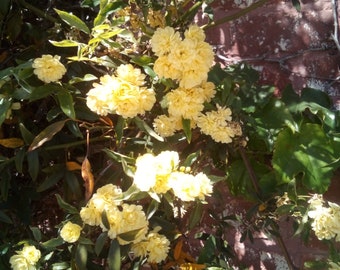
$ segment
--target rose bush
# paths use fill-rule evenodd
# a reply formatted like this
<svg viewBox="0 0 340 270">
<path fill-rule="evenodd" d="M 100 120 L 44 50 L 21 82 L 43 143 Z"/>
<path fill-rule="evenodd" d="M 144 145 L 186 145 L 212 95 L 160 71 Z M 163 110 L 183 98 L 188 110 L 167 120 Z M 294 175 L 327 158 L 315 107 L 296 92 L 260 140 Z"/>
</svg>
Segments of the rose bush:
<svg viewBox="0 0 340 270">
<path fill-rule="evenodd" d="M 298 94 L 289 86 L 277 97 L 273 86 L 259 85 L 257 72 L 245 63 L 223 67 L 214 61 L 214 48 L 206 41 L 204 29 L 215 25 L 210 1 L 88 1 L 82 3 L 77 14 L 55 8 L 56 19 L 21 0 L 23 10 L 30 9 L 43 19 L 54 23 L 46 25 L 48 45 L 35 44 L 32 51 L 21 51 L 15 62 L 0 71 L 0 123 L 2 128 L 0 170 L 0 218 L 3 223 L 0 266 L 4 268 L 25 269 L 232 269 L 234 262 L 224 236 L 230 221 L 248 225 L 243 232 L 243 240 L 259 229 L 280 238 L 278 224 L 281 217 L 292 215 L 295 229 L 307 242 L 310 232 L 315 232 L 316 237 L 329 243 L 330 253 L 322 262 L 305 264 L 309 267 L 336 267 L 340 261 L 335 244 L 338 240 L 339 208 L 337 204 L 324 201 L 321 196 L 329 187 L 333 173 L 339 166 L 339 112 L 333 110 L 329 97 L 323 92 L 308 88 Z M 245 217 L 226 217 L 222 213 L 208 213 L 205 208 L 210 198 L 219 195 L 218 184 L 227 187 L 232 194 L 251 201 L 254 206 Z M 209 235 L 199 254 L 190 254 L 186 237 L 209 214 L 216 221 L 206 233 L 202 227 L 199 232 Z M 52 194 L 54 207 L 62 210 L 52 224 L 46 216 L 38 221 L 37 215 Z M 201 27 L 193 22 L 199 11 L 208 17 L 207 25 Z M 288 264 L 294 269 L 289 254 L 285 254 Z"/>
</svg>

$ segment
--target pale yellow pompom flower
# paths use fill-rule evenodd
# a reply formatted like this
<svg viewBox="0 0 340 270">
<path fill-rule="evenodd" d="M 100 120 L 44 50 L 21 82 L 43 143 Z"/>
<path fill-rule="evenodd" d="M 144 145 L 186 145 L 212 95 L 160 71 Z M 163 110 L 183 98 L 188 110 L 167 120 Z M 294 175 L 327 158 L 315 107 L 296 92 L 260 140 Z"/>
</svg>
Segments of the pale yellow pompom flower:
<svg viewBox="0 0 340 270">
<path fill-rule="evenodd" d="M 168 54 L 174 46 L 178 46 L 176 45 L 181 42 L 181 38 L 179 33 L 174 30 L 174 28 L 168 26 L 164 28 L 157 28 L 157 29 L 154 33 L 151 39 L 151 46 L 154 53 L 158 56 L 160 56 Z"/>
<path fill-rule="evenodd" d="M 163 55 L 161 56 L 155 61 L 153 69 L 159 78 L 169 78 L 174 80 L 178 80 L 182 77 L 182 72 L 180 68 L 178 68 L 178 65 L 173 65 L 173 60 L 170 54 L 168 55 Z"/>
<path fill-rule="evenodd" d="M 211 190 L 205 185 L 207 184 L 203 178 L 202 179 L 198 178 L 197 179 L 191 174 L 186 173 L 182 172 L 173 172 L 169 177 L 169 185 L 172 189 L 174 193 L 174 195 L 183 201 L 193 201 L 197 198 L 202 199 L 204 196 L 209 194 L 203 194 L 203 192 Z M 202 183 L 205 186 L 201 186 Z"/>
<path fill-rule="evenodd" d="M 196 118 L 197 125 L 200 129 L 202 133 L 211 136 L 214 141 L 224 143 L 228 143 L 232 142 L 232 138 L 236 136 L 242 136 L 242 131 L 241 126 L 236 122 L 231 121 L 231 110 L 228 108 L 222 108 L 218 106 L 216 111 L 210 111 L 205 114 L 201 114 Z"/>
<path fill-rule="evenodd" d="M 60 232 L 60 235 L 63 240 L 69 243 L 73 243 L 77 241 L 79 239 L 81 232 L 82 227 L 77 224 L 73 223 L 69 221 L 63 226 Z"/>
<path fill-rule="evenodd" d="M 168 93 L 165 97 L 168 105 L 168 111 L 170 115 L 180 118 L 188 119 L 192 120 L 196 119 L 199 114 L 204 108 L 203 102 L 204 104 L 204 97 L 200 91 L 195 91 L 195 89 L 177 88 Z"/>
<path fill-rule="evenodd" d="M 150 153 L 147 153 L 138 157 L 136 160 L 136 170 L 134 176 L 134 184 L 142 191 L 148 191 L 155 185 L 156 181 L 156 175 L 155 166 L 156 160 L 154 155 Z"/>
<path fill-rule="evenodd" d="M 34 270 L 36 269 L 33 265 L 29 264 L 29 263 L 23 255 L 17 255 L 19 254 L 11 256 L 11 257 L 9 261 L 12 269 L 15 270 Z"/>
<path fill-rule="evenodd" d="M 194 24 L 195 25 L 190 25 L 188 29 L 184 32 L 184 35 L 186 39 L 190 39 L 195 41 L 197 42 L 201 42 L 205 40 L 205 34 L 203 30 L 199 26 Z"/>
<path fill-rule="evenodd" d="M 144 82 L 146 75 L 142 73 L 141 74 L 141 70 L 137 68 L 135 68 L 130 64 L 123 64 L 119 66 L 116 71 L 117 77 L 125 81 L 137 86 L 141 86 L 144 85 L 145 81 Z"/>
<path fill-rule="evenodd" d="M 101 224 L 101 220 L 102 210 L 97 209 L 91 200 L 90 200 L 87 205 L 88 206 L 82 207 L 82 208 L 80 212 L 80 216 L 83 222 L 86 224 L 93 226 L 98 226 Z"/>
<path fill-rule="evenodd" d="M 148 256 L 147 261 L 150 263 L 159 263 L 166 259 L 167 258 L 170 246 L 170 242 L 165 236 L 160 234 L 156 232 L 150 232 L 147 237 L 147 241 L 146 248 L 148 252 Z"/>
<path fill-rule="evenodd" d="M 32 265 L 36 264 L 39 260 L 41 256 L 41 252 L 34 246 L 27 245 L 29 246 L 24 246 L 21 252 L 22 255 L 26 258 L 28 262 Z"/>
<path fill-rule="evenodd" d="M 181 117 L 170 116 L 164 115 L 159 115 L 154 119 L 153 126 L 157 134 L 158 134 L 163 137 L 168 137 L 174 135 L 176 131 L 181 129 L 182 127 L 182 121 Z"/>
<path fill-rule="evenodd" d="M 11 256 L 10 260 L 11 268 L 14 270 L 34 270 L 36 269 L 35 265 L 39 260 L 41 256 L 41 252 L 34 246 L 26 245 L 28 246 L 24 246 L 22 250 L 15 252 L 18 254 Z"/>
<path fill-rule="evenodd" d="M 144 239 L 147 232 L 149 223 L 141 205 L 127 204 L 123 204 L 122 207 L 122 212 L 121 210 L 122 216 L 120 222 L 118 226 L 117 235 L 118 242 L 122 245 L 125 245 L 131 243 L 137 243 Z M 127 239 L 119 235 L 133 231 L 137 231 L 133 239 Z"/>
<path fill-rule="evenodd" d="M 63 64 L 58 60 L 60 60 L 60 56 L 55 55 L 54 57 L 51 55 L 42 55 L 42 57 L 40 58 L 36 58 L 33 62 L 32 66 L 34 69 L 33 73 L 34 72 L 40 80 L 46 83 L 55 82 L 61 79 L 64 74 L 66 73 L 66 69 Z"/>
</svg>

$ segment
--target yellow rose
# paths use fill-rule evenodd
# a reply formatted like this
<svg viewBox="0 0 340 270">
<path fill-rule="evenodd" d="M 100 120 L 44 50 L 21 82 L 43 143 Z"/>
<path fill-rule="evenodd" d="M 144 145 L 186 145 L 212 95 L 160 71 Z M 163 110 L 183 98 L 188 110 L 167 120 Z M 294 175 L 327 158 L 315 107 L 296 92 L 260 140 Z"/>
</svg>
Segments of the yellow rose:
<svg viewBox="0 0 340 270">
<path fill-rule="evenodd" d="M 63 227 L 60 232 L 60 236 L 61 236 L 63 240 L 69 243 L 73 243 L 77 241 L 79 239 L 81 231 L 81 227 L 80 226 L 69 221 Z"/>
<path fill-rule="evenodd" d="M 34 246 L 24 246 L 24 248 L 20 251 L 15 252 L 18 254 L 12 256 L 10 259 L 11 268 L 15 270 L 34 270 L 36 269 L 35 265 L 39 260 L 41 256 L 41 252 Z"/>
<path fill-rule="evenodd" d="M 34 246 L 25 246 L 21 252 L 21 253 L 27 260 L 31 265 L 33 265 L 37 263 L 41 256 L 41 254 L 40 250 L 36 249 L 36 247 Z"/>
<path fill-rule="evenodd" d="M 63 64 L 59 61 L 60 57 L 61 56 L 44 55 L 43 54 L 41 58 L 36 58 L 33 63 L 32 66 L 34 68 L 34 72 L 40 80 L 46 83 L 55 82 L 61 79 L 62 77 L 66 72 L 66 70 Z"/>
</svg>

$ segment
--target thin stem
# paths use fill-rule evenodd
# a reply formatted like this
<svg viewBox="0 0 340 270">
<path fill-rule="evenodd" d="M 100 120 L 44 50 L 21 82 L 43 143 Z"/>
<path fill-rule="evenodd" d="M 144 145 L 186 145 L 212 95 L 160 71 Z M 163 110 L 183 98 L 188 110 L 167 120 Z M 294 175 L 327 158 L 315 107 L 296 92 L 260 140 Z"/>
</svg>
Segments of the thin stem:
<svg viewBox="0 0 340 270">
<path fill-rule="evenodd" d="M 202 27 L 204 29 L 206 29 L 218 26 L 219 25 L 227 22 L 232 21 L 241 17 L 252 11 L 265 4 L 268 0 L 259 0 L 259 1 L 243 9 L 236 13 L 229 16 L 224 17 L 213 22 Z"/>
<path fill-rule="evenodd" d="M 299 268 L 295 266 L 291 259 L 290 255 L 289 254 L 286 246 L 283 240 L 281 235 L 279 234 L 280 235 L 276 236 L 277 242 L 279 245 L 282 251 L 288 265 L 290 270 L 299 270 Z"/>
<path fill-rule="evenodd" d="M 44 147 L 44 150 L 48 151 L 52 150 L 63 149 L 71 147 L 73 147 L 84 144 L 87 144 L 87 139 L 79 141 L 77 141 L 69 143 L 62 144 L 50 146 L 48 147 Z M 90 140 L 91 142 L 102 141 L 111 139 L 111 137 L 106 136 L 104 137 L 99 137 L 93 138 Z"/>
<path fill-rule="evenodd" d="M 262 197 L 259 195 L 261 194 L 257 179 L 256 175 L 253 169 L 247 156 L 246 155 L 245 150 L 243 147 L 239 147 L 239 152 L 245 165 L 250 178 L 256 194 L 258 198 Z"/>
<path fill-rule="evenodd" d="M 24 1 L 26 0 L 17 0 L 19 4 L 20 4 L 34 13 L 38 16 L 42 18 L 44 18 L 54 23 L 58 23 L 60 21 L 55 18 L 49 15 L 45 12 L 34 6 L 26 2 Z"/>
</svg>

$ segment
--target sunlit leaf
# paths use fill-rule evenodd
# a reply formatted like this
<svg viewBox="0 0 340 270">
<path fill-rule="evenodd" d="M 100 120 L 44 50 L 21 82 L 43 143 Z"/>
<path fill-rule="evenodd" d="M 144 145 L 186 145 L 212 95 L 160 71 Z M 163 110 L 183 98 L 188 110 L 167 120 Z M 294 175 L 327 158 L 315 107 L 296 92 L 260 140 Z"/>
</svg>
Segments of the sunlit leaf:
<svg viewBox="0 0 340 270">
<path fill-rule="evenodd" d="M 85 77 L 74 77 L 68 82 L 71 84 L 87 81 L 92 81 L 98 79 L 97 77 L 91 74 L 87 74 L 85 75 L 83 76 Z"/>
<path fill-rule="evenodd" d="M 136 124 L 141 130 L 146 132 L 147 134 L 156 139 L 163 142 L 165 140 L 160 136 L 144 121 L 138 117 L 135 117 L 134 120 Z"/>
<path fill-rule="evenodd" d="M 50 40 L 49 42 L 53 45 L 57 47 L 75 47 L 79 46 L 80 43 L 76 42 L 77 41 L 70 40 L 54 41 Z"/>
<path fill-rule="evenodd" d="M 4 139 L 0 139 L 0 145 L 1 145 L 7 148 L 16 148 L 20 147 L 24 145 L 24 141 L 20 138 L 8 138 Z"/>
<path fill-rule="evenodd" d="M 67 23 L 69 25 L 87 34 L 90 34 L 91 32 L 89 28 L 87 27 L 86 23 L 76 16 L 68 12 L 63 11 L 56 9 L 54 9 L 63 21 Z"/>
<path fill-rule="evenodd" d="M 47 127 L 36 136 L 29 147 L 28 151 L 32 151 L 40 147 L 45 143 L 53 138 L 55 134 L 59 132 L 64 127 L 65 123 L 68 120 L 61 120 L 63 121 L 59 121 L 52 124 Z"/>
<path fill-rule="evenodd" d="M 288 182 L 299 174 L 303 174 L 303 183 L 307 188 L 320 193 L 325 192 L 329 186 L 332 175 L 333 168 L 328 166 L 330 164 L 340 155 L 337 153 L 333 153 L 333 149 L 332 144 L 320 125 L 316 124 L 305 124 L 300 128 L 300 132 L 293 133 L 288 129 L 283 130 L 279 135 L 276 142 L 273 158 L 273 166 L 279 178 L 284 182 Z"/>
<path fill-rule="evenodd" d="M 0 126 L 6 118 L 7 112 L 10 108 L 11 106 L 11 102 L 8 98 L 2 97 L 0 97 Z"/>
</svg>

